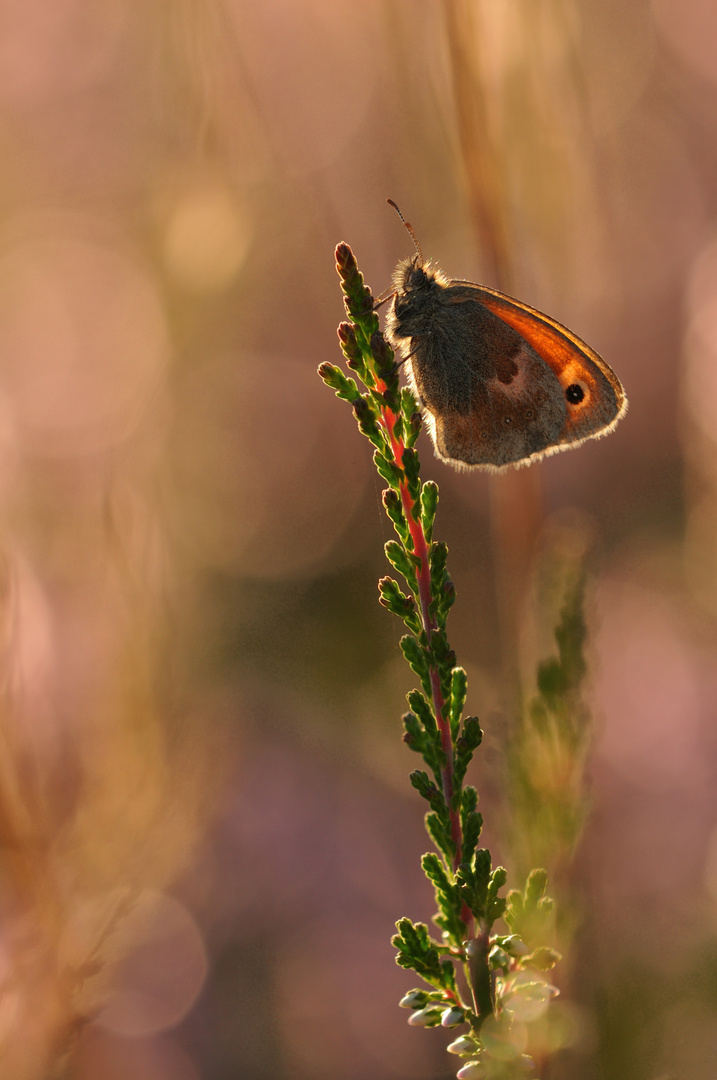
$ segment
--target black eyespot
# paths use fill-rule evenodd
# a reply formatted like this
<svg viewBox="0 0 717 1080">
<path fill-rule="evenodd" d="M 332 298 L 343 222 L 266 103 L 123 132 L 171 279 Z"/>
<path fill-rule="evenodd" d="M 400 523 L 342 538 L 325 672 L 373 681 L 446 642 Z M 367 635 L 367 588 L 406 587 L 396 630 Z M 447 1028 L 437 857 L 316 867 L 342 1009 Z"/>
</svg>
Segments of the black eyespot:
<svg viewBox="0 0 717 1080">
<path fill-rule="evenodd" d="M 512 422 L 512 418 L 508 416 L 504 417 L 504 423 L 509 426 Z"/>
<path fill-rule="evenodd" d="M 582 386 L 576 383 L 569 386 L 566 390 L 565 394 L 568 402 L 575 405 L 579 404 L 585 399 L 585 392 Z"/>
</svg>

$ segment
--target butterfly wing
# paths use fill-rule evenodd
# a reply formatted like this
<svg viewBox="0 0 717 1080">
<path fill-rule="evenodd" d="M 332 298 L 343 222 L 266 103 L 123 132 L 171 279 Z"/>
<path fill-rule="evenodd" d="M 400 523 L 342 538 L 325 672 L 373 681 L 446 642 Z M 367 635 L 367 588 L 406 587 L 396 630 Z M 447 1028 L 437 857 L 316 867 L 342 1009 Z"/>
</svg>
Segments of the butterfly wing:
<svg viewBox="0 0 717 1080">
<path fill-rule="evenodd" d="M 620 381 L 607 363 L 574 333 L 550 317 L 522 302 L 492 289 L 469 282 L 452 280 L 450 287 L 470 290 L 471 295 L 491 312 L 519 333 L 557 377 L 565 396 L 566 412 L 563 427 L 555 441 L 554 450 L 576 445 L 589 438 L 610 433 L 627 409 L 627 399 Z"/>
</svg>

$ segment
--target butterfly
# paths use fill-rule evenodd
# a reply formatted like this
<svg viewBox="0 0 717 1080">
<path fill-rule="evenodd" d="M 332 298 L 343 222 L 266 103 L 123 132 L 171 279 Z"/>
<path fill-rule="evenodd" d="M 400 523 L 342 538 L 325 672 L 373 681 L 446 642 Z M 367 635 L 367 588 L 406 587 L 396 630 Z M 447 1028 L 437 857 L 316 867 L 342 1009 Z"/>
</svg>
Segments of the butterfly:
<svg viewBox="0 0 717 1080">
<path fill-rule="evenodd" d="M 620 380 L 598 353 L 556 320 L 520 301 L 488 287 L 446 277 L 439 268 L 424 260 L 415 232 L 392 200 L 388 200 L 400 215 L 416 246 L 416 254 L 398 263 L 387 300 L 393 300 L 386 319 L 387 337 L 406 365 L 410 384 L 418 399 L 438 458 L 459 469 L 479 468 L 496 471 L 509 466 L 521 466 L 611 432 L 629 405 Z"/>
</svg>

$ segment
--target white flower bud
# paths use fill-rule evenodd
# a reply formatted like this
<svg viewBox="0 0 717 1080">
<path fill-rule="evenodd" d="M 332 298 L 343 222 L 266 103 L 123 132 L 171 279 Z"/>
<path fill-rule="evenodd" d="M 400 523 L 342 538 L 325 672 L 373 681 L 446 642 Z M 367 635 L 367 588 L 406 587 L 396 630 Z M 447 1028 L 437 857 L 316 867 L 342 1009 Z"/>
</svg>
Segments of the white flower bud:
<svg viewBox="0 0 717 1080">
<path fill-rule="evenodd" d="M 424 1007 L 428 996 L 426 992 L 422 990 L 412 990 L 405 995 L 399 1002 L 399 1007 L 410 1008 L 420 1008 Z"/>
<path fill-rule="evenodd" d="M 433 1006 L 429 1006 L 423 1009 L 414 1010 L 408 1018 L 408 1024 L 414 1026 L 436 1026 L 440 1021 L 441 1015 L 440 1010 Z"/>
<path fill-rule="evenodd" d="M 458 1055 L 468 1056 L 476 1053 L 478 1049 L 476 1041 L 471 1037 L 467 1035 L 462 1035 L 447 1047 L 448 1052 Z"/>
<path fill-rule="evenodd" d="M 441 1019 L 441 1025 L 446 1028 L 454 1027 L 465 1022 L 465 1015 L 462 1009 L 457 1007 L 452 1007 L 444 1012 Z"/>
<path fill-rule="evenodd" d="M 484 1080 L 488 1075 L 486 1068 L 480 1061 L 476 1060 L 469 1062 L 460 1069 L 457 1074 L 458 1080 Z"/>
<path fill-rule="evenodd" d="M 530 951 L 527 945 L 522 941 L 518 935 L 512 935 L 504 940 L 503 947 L 510 955 L 517 958 L 527 955 Z"/>
</svg>

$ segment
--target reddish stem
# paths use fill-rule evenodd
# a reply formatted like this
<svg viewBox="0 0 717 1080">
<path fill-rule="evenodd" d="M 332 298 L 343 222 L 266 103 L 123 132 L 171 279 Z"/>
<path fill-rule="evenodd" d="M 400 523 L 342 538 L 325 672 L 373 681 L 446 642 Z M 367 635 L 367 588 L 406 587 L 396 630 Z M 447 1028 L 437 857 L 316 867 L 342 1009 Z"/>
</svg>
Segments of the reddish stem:
<svg viewBox="0 0 717 1080">
<path fill-rule="evenodd" d="M 454 871 L 459 864 L 461 858 L 462 836 L 459 814 L 453 808 L 454 785 L 453 780 L 453 745 L 449 721 L 444 715 L 445 703 L 441 690 L 439 672 L 435 663 L 430 664 L 430 676 L 434 714 L 441 734 L 441 742 L 446 764 L 442 770 L 443 796 L 449 811 L 452 839 L 455 845 Z M 420 559 L 421 565 L 417 572 L 418 588 L 422 622 L 427 641 L 430 647 L 431 633 L 438 628 L 435 618 L 430 614 L 431 594 L 431 577 L 428 544 L 420 519 L 416 520 L 413 515 L 415 503 L 409 491 L 408 484 L 404 481 L 399 486 L 404 513 L 413 543 L 415 553 Z M 402 469 L 402 454 L 406 447 L 402 439 L 396 437 L 394 428 L 399 416 L 385 406 L 381 411 L 389 438 L 395 462 Z M 378 388 L 381 393 L 386 389 L 384 381 L 379 380 Z"/>
</svg>

